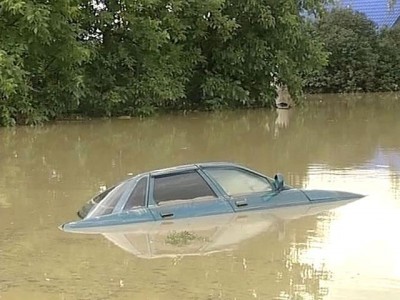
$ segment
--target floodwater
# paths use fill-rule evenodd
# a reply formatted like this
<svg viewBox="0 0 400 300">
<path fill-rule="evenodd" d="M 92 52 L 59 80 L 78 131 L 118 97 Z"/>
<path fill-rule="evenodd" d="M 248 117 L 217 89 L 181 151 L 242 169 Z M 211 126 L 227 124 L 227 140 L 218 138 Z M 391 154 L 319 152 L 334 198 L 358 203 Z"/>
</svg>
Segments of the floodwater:
<svg viewBox="0 0 400 300">
<path fill-rule="evenodd" d="M 395 93 L 351 96 L 311 96 L 303 106 L 288 110 L 259 110 L 162 116 L 146 119 L 59 122 L 41 127 L 0 128 L 0 300 L 27 299 L 253 299 L 400 299 L 400 98 Z M 280 171 L 288 183 L 296 187 L 336 189 L 366 194 L 365 198 L 337 208 L 284 221 L 271 217 L 248 219 L 247 227 L 231 221 L 222 226 L 225 234 L 241 236 L 222 247 L 207 245 L 209 238 L 175 245 L 160 241 L 152 242 L 148 234 L 130 238 L 65 233 L 58 229 L 58 225 L 76 218 L 76 212 L 87 199 L 104 187 L 142 171 L 198 161 L 234 161 L 270 175 Z"/>
</svg>

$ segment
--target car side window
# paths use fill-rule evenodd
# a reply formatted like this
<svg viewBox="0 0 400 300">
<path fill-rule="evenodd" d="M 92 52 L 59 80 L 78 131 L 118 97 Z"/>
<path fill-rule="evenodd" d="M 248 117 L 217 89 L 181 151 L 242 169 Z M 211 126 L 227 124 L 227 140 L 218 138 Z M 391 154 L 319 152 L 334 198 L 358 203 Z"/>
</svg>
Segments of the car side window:
<svg viewBox="0 0 400 300">
<path fill-rule="evenodd" d="M 214 192 L 203 178 L 195 171 L 188 172 L 177 174 L 171 174 L 154 177 L 154 189 L 153 196 L 156 203 L 160 205 L 174 201 L 191 200 L 199 200 L 217 198 Z"/>
<path fill-rule="evenodd" d="M 256 174 L 244 170 L 236 169 L 214 168 L 208 168 L 204 171 L 215 180 L 229 196 L 233 196 L 244 195 L 248 194 L 255 193 L 267 192 L 272 191 L 272 187 L 269 181 L 265 178 Z"/>
<path fill-rule="evenodd" d="M 145 206 L 146 195 L 147 187 L 147 177 L 142 177 L 137 183 L 135 187 L 131 193 L 123 209 L 125 212 L 125 210 L 129 210 L 135 207 L 141 207 Z"/>
</svg>

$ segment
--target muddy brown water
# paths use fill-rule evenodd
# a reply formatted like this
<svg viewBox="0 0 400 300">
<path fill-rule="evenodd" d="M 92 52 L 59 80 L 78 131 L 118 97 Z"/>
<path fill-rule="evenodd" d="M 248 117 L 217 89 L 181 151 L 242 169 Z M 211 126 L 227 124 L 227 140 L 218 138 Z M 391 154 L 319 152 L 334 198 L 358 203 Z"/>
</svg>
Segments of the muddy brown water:
<svg viewBox="0 0 400 300">
<path fill-rule="evenodd" d="M 227 299 L 400 299 L 400 96 L 395 94 L 375 94 L 356 96 L 309 96 L 304 106 L 282 111 L 259 110 L 162 116 L 141 120 L 97 120 L 77 122 L 60 122 L 40 127 L 0 128 L 0 299 Z M 57 228 L 61 223 L 75 219 L 77 209 L 103 186 L 107 186 L 142 171 L 198 161 L 234 161 L 270 175 L 281 171 L 289 184 L 295 187 L 337 189 L 367 194 L 367 198 L 336 208 L 282 222 L 268 217 L 259 219 L 258 227 L 249 221 L 249 227 L 228 223 L 223 234 L 236 234 L 241 236 L 225 247 L 207 245 L 208 239 L 193 239 L 175 244 L 161 241 L 151 242 L 146 234 L 137 239 L 121 238 L 117 241 L 102 235 L 87 235 L 64 233 Z M 209 228 L 205 235 L 216 228 Z"/>
</svg>

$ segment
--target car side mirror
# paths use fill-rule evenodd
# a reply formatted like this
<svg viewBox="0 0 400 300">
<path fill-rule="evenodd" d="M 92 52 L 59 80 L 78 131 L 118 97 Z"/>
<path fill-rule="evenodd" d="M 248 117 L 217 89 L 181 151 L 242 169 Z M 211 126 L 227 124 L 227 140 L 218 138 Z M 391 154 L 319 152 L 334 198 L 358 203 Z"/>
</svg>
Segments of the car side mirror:
<svg viewBox="0 0 400 300">
<path fill-rule="evenodd" d="M 284 189 L 284 178 L 282 174 L 278 173 L 274 176 L 274 178 L 275 182 L 274 180 L 275 188 L 279 191 L 280 191 Z"/>
</svg>

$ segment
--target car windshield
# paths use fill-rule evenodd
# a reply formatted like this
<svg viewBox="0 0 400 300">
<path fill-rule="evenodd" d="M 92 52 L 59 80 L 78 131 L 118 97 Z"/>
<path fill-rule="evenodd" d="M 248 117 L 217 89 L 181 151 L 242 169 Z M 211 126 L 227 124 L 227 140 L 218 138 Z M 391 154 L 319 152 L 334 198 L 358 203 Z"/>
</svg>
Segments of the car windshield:
<svg viewBox="0 0 400 300">
<path fill-rule="evenodd" d="M 204 171 L 209 175 L 220 185 L 227 195 L 232 196 L 242 195 L 254 193 L 258 193 L 271 191 L 272 187 L 269 181 L 265 178 L 259 175 L 243 170 L 238 169 L 212 168 L 208 168 Z"/>
</svg>

